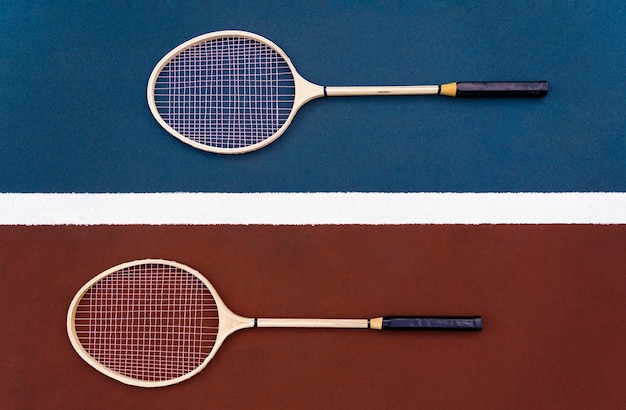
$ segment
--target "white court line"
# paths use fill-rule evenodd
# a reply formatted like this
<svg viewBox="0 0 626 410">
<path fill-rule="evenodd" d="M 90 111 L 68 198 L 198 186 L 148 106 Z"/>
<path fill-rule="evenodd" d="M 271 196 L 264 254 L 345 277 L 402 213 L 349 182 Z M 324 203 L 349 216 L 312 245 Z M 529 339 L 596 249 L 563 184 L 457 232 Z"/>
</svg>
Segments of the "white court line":
<svg viewBox="0 0 626 410">
<path fill-rule="evenodd" d="M 0 193 L 0 225 L 120 225 L 137 224 L 158 225 L 181 224 L 199 225 L 230 224 L 308 225 L 325 224 L 364 224 L 368 225 L 389 224 L 626 224 L 626 193 L 182 193 L 40 194 Z"/>
</svg>

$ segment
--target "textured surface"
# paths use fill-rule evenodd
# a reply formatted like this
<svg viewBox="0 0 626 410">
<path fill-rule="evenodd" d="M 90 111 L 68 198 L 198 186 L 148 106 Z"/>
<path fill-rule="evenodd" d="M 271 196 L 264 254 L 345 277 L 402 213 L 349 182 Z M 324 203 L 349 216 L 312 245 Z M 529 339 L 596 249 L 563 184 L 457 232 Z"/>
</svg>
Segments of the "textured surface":
<svg viewBox="0 0 626 410">
<path fill-rule="evenodd" d="M 424 2 L 406 1 L 369 3 L 314 1 L 268 2 L 226 1 L 153 2 L 111 6 L 108 2 L 0 2 L 0 70 L 3 80 L 0 97 L 0 192 L 316 192 L 320 191 L 477 192 L 626 191 L 625 82 L 626 3 L 622 1 L 544 1 Z M 164 227 L 0 227 L 0 352 L 0 408 L 208 408 L 415 408 L 621 408 L 626 400 L 624 389 L 626 227 L 622 226 L 483 226 L 330 226 L 304 227 L 224 226 Z M 352 317 L 389 315 L 483 315 L 484 331 L 458 334 L 322 330 L 249 329 L 233 335 L 201 374 L 176 386 L 151 391 L 123 385 L 88 367 L 69 344 L 65 328 L 66 309 L 77 290 L 94 275 L 118 263 L 148 256 L 179 260 L 209 275 L 226 303 L 241 315 L 313 317 Z M 241 156 L 214 155 L 191 148 L 167 134 L 151 116 L 146 100 L 147 77 L 161 57 L 180 43 L 201 34 L 224 29 L 242 29 L 260 34 L 280 45 L 306 79 L 328 86 L 436 84 L 457 81 L 549 80 L 550 94 L 539 100 L 469 100 L 438 97 L 372 97 L 319 99 L 304 106 L 285 134 L 265 149 Z"/>
<path fill-rule="evenodd" d="M 600 1 L 488 1 L 466 5 L 455 1 L 419 2 L 412 1 L 357 3 L 320 1 L 258 2 L 253 7 L 246 1 L 134 3 L 125 7 L 101 2 L 77 5 L 68 1 L 41 3 L 6 1 L 0 21 L 0 65 L 4 81 L 0 101 L 0 192 L 123 192 L 184 191 L 238 192 L 381 191 L 478 191 L 626 191 L 626 100 L 626 82 L 621 81 L 626 63 L 626 2 L 620 0 Z M 146 100 L 147 79 L 155 65 L 168 52 L 183 42 L 210 31 L 240 29 L 260 34 L 280 46 L 307 80 L 326 86 L 439 84 L 457 81 L 500 81 L 549 80 L 550 95 L 540 100 L 471 100 L 436 97 L 328 97 L 306 104 L 281 138 L 255 153 L 234 157 L 208 154 L 185 145 L 164 131 L 150 114 Z"/>
<path fill-rule="evenodd" d="M 422 408 L 620 408 L 626 398 L 623 387 L 625 331 L 625 306 L 626 226 L 484 226 L 280 227 L 31 227 L 0 228 L 0 300 L 2 305 L 0 349 L 4 355 L 0 388 L 4 408 L 67 408 L 78 403 L 84 408 L 207 408 L 209 402 L 215 408 L 414 408 L 417 399 Z M 185 382 L 156 390 L 126 386 L 103 375 L 86 364 L 73 350 L 65 332 L 65 314 L 74 294 L 88 279 L 117 263 L 153 255 L 183 262 L 208 275 L 226 304 L 241 315 L 268 317 L 362 317 L 395 314 L 418 315 L 483 315 L 483 332 L 390 332 L 359 330 L 245 329 L 229 337 L 203 372 Z"/>
</svg>

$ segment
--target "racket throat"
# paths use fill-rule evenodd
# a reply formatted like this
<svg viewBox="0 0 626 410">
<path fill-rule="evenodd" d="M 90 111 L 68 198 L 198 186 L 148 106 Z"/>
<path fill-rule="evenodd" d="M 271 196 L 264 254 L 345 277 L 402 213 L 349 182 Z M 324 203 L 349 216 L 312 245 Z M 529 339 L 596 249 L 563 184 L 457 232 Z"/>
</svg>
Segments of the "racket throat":
<svg viewBox="0 0 626 410">
<path fill-rule="evenodd" d="M 295 87 L 295 91 L 294 106 L 292 110 L 292 114 L 309 101 L 326 96 L 326 87 L 312 83 L 302 77 L 294 70 L 293 76 Z"/>
</svg>

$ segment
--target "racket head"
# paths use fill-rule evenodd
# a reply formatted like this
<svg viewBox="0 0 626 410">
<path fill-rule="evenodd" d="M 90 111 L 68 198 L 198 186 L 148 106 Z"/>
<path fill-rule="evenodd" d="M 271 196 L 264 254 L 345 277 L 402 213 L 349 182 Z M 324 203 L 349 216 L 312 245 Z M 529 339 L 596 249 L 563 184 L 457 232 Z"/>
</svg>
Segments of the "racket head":
<svg viewBox="0 0 626 410">
<path fill-rule="evenodd" d="M 232 313 L 225 305 L 209 281 L 197 271 L 180 263 L 158 259 L 145 259 L 125 263 L 112 267 L 93 278 L 80 289 L 70 304 L 67 317 L 67 332 L 72 345 L 79 355 L 90 365 L 106 375 L 126 384 L 144 387 L 160 387 L 178 383 L 193 376 L 202 370 L 213 357 L 227 335 L 240 328 L 252 326 L 251 319 L 242 318 Z"/>
<path fill-rule="evenodd" d="M 173 49 L 158 62 L 149 78 L 147 90 L 148 104 L 153 115 L 162 127 L 178 139 L 196 148 L 214 153 L 233 154 L 249 152 L 268 145 L 282 135 L 301 106 L 310 100 L 324 95 L 323 87 L 308 82 L 301 77 L 288 57 L 277 45 L 262 36 L 244 31 L 228 30 L 209 33 L 194 38 Z"/>
</svg>

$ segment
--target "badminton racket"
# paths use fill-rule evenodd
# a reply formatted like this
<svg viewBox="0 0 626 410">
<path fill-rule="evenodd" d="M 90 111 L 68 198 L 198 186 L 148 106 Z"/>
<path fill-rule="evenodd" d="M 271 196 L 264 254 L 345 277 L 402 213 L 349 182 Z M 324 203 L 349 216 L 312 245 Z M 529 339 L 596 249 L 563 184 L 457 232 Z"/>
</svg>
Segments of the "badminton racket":
<svg viewBox="0 0 626 410">
<path fill-rule="evenodd" d="M 157 259 L 147 259 L 125 263 L 111 268 L 95 277 L 82 287 L 71 302 L 67 317 L 67 331 L 73 347 L 86 362 L 104 374 L 126 384 L 144 387 L 156 387 L 174 384 L 190 378 L 202 370 L 213 357 L 227 336 L 240 329 L 256 327 L 386 329 L 456 330 L 482 330 L 481 317 L 381 317 L 369 319 L 295 319 L 247 318 L 233 313 L 223 302 L 210 282 L 196 270 L 180 263 Z"/>
<path fill-rule="evenodd" d="M 199 36 L 179 45 L 160 60 L 149 77 L 147 95 L 150 110 L 160 125 L 175 137 L 196 148 L 217 153 L 244 153 L 258 149 L 272 142 L 285 132 L 299 108 L 313 99 L 328 96 L 401 95 L 441 95 L 455 97 L 544 97 L 548 91 L 548 83 L 544 81 L 520 82 L 458 82 L 438 85 L 399 86 L 330 87 L 313 84 L 299 75 L 289 58 L 276 44 L 256 34 L 242 31 L 220 31 Z"/>
</svg>

